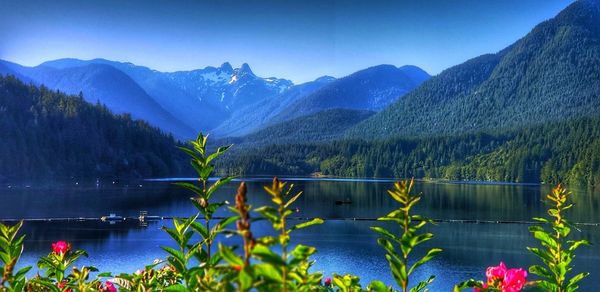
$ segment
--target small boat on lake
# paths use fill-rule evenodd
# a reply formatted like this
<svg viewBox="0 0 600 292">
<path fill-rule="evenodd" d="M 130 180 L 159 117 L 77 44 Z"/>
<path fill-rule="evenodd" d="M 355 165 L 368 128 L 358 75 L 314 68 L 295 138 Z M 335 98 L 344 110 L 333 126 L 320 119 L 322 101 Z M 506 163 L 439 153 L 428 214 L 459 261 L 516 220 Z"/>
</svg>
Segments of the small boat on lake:
<svg viewBox="0 0 600 292">
<path fill-rule="evenodd" d="M 150 215 L 149 216 L 147 211 L 140 211 L 140 216 L 139 214 L 138 219 L 140 222 L 155 221 L 162 220 L 163 218 L 162 216 Z"/>
<path fill-rule="evenodd" d="M 347 200 L 336 200 L 335 203 L 336 205 L 351 204 L 352 204 L 352 201 L 349 199 L 345 199 Z"/>
<path fill-rule="evenodd" d="M 101 219 L 103 221 L 121 221 L 125 219 L 121 216 L 116 215 L 115 213 L 112 213 L 107 216 L 102 216 Z"/>
</svg>

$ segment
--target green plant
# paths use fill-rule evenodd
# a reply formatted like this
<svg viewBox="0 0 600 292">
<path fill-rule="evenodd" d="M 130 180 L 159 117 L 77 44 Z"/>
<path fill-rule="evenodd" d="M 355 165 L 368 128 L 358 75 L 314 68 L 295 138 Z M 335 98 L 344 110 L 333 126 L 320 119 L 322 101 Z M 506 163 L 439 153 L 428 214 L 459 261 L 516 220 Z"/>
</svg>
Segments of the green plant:
<svg viewBox="0 0 600 292">
<path fill-rule="evenodd" d="M 434 281 L 435 275 L 430 276 L 426 281 L 421 282 L 409 289 L 409 282 L 411 274 L 415 271 L 415 269 L 431 260 L 434 256 L 438 255 L 442 250 L 438 248 L 432 248 L 426 254 L 411 265 L 409 265 L 409 255 L 416 246 L 429 240 L 433 237 L 433 233 L 418 233 L 430 220 L 418 215 L 411 215 L 410 210 L 421 200 L 421 195 L 411 195 L 414 179 L 394 183 L 395 190 L 387 190 L 391 197 L 402 205 L 401 207 L 382 217 L 377 220 L 394 222 L 399 225 L 403 232 L 399 237 L 382 227 L 371 227 L 371 229 L 384 236 L 377 240 L 378 244 L 384 248 L 386 252 L 386 257 L 395 280 L 403 292 L 409 291 L 416 292 L 426 290 L 427 285 Z M 400 252 L 397 251 L 394 243 L 400 247 Z"/>
<path fill-rule="evenodd" d="M 285 188 L 287 184 L 274 177 L 272 184 L 263 188 L 270 195 L 275 207 L 264 206 L 254 210 L 270 222 L 274 230 L 278 232 L 278 236 L 266 236 L 254 239 L 250 232 L 250 224 L 248 212 L 250 206 L 246 204 L 246 189 L 244 184 L 241 185 L 236 198 L 236 206 L 235 211 L 241 215 L 237 225 L 238 232 L 244 239 L 244 257 L 234 254 L 231 248 L 221 245 L 220 248 L 224 258 L 235 271 L 240 291 L 246 291 L 251 288 L 255 288 L 261 291 L 313 291 L 321 288 L 322 273 L 310 273 L 308 269 L 315 263 L 309 259 L 316 252 L 316 248 L 298 244 L 290 253 L 289 249 L 290 235 L 293 231 L 316 224 L 322 224 L 324 220 L 317 218 L 297 224 L 289 228 L 287 219 L 293 212 L 290 208 L 293 202 L 298 199 L 302 192 L 292 195 L 293 184 Z M 281 248 L 281 253 L 276 252 L 271 249 L 277 245 Z M 259 261 L 253 264 L 249 262 L 250 257 Z"/>
<path fill-rule="evenodd" d="M 10 226 L 0 223 L 0 261 L 2 262 L 2 266 L 0 266 L 0 292 L 7 283 L 9 291 L 23 291 L 26 283 L 25 274 L 33 267 L 25 267 L 19 270 L 15 274 L 14 271 L 15 267 L 21 256 L 23 251 L 23 242 L 26 235 L 17 236 L 18 233 L 23 224 L 23 220 L 12 226 Z"/>
<path fill-rule="evenodd" d="M 578 290 L 578 282 L 590 274 L 586 272 L 579 273 L 568 280 L 568 274 L 573 268 L 571 263 L 575 256 L 575 250 L 580 246 L 589 244 L 588 240 L 570 240 L 569 237 L 572 228 L 577 229 L 575 226 L 565 219 L 566 211 L 572 208 L 573 206 L 569 199 L 572 194 L 560 185 L 558 185 L 546 197 L 549 208 L 548 211 L 549 218 L 534 218 L 534 220 L 541 222 L 545 226 L 539 225 L 533 226 L 529 228 L 534 237 L 539 241 L 542 247 L 527 247 L 545 266 L 535 265 L 529 267 L 529 272 L 542 278 L 536 284 L 547 291 L 565 292 Z"/>
<path fill-rule="evenodd" d="M 167 264 L 156 270 L 155 267 L 164 263 L 162 260 L 155 260 L 153 264 L 145 266 L 143 270 L 139 270 L 131 274 L 123 273 L 110 280 L 119 286 L 121 292 L 148 291 L 162 291 L 167 289 L 167 287 L 175 286 L 178 282 L 177 270 L 172 266 Z"/>
<path fill-rule="evenodd" d="M 184 283 L 176 285 L 186 285 L 190 287 L 201 287 L 205 289 L 215 289 L 218 284 L 218 270 L 212 268 L 221 261 L 221 253 L 214 253 L 212 247 L 217 235 L 225 230 L 225 227 L 237 220 L 238 216 L 228 217 L 211 226 L 211 222 L 216 211 L 227 203 L 225 202 L 210 202 L 211 198 L 219 188 L 234 178 L 230 176 L 219 179 L 211 185 L 208 181 L 214 170 L 213 160 L 227 151 L 232 145 L 220 147 L 213 153 L 207 153 L 207 146 L 208 136 L 200 133 L 196 140 L 189 141 L 192 147 L 178 147 L 185 153 L 190 156 L 190 163 L 197 173 L 199 184 L 180 182 L 175 184 L 190 190 L 196 195 L 190 199 L 199 212 L 188 218 L 175 218 L 173 222 L 175 228 L 162 227 L 175 241 L 179 249 L 164 246 L 160 247 L 169 254 L 168 260 Z M 194 233 L 200 234 L 202 240 L 193 244 L 189 242 Z M 200 264 L 194 267 L 188 267 L 189 262 L 194 257 Z M 200 214 L 204 215 L 201 221 L 196 221 Z"/>
</svg>

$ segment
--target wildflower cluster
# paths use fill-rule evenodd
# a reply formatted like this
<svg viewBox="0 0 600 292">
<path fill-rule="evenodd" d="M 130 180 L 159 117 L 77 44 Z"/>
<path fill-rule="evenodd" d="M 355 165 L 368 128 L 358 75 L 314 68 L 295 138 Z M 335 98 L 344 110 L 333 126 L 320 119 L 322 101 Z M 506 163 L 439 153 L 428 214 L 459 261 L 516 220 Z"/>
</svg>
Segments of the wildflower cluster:
<svg viewBox="0 0 600 292">
<path fill-rule="evenodd" d="M 504 263 L 500 262 L 498 266 L 487 267 L 486 273 L 487 281 L 484 283 L 480 281 L 469 280 L 469 281 L 459 284 L 462 288 L 469 287 L 473 287 L 475 292 L 499 291 L 502 292 L 517 292 L 522 290 L 525 286 L 528 273 L 524 270 L 515 268 L 507 269 Z M 461 289 L 457 287 L 455 291 Z"/>
</svg>

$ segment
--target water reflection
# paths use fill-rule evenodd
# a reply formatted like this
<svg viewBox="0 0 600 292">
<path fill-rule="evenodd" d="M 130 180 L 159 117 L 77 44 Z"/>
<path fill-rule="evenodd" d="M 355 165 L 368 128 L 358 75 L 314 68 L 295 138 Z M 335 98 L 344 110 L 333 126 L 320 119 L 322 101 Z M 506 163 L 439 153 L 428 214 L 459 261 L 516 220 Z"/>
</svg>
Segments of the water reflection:
<svg viewBox="0 0 600 292">
<path fill-rule="evenodd" d="M 98 189 L 94 183 L 37 188 L 16 187 L 0 189 L 0 201 L 12 203 L 0 205 L 0 218 L 89 217 L 98 217 L 112 213 L 124 216 L 137 216 L 142 209 L 152 215 L 171 216 L 188 216 L 195 211 L 189 200 L 189 193 L 166 182 L 159 181 L 134 183 L 127 185 L 102 184 Z M 23 264 L 34 264 L 37 257 L 49 251 L 50 242 L 63 239 L 73 242 L 74 246 L 88 250 L 90 257 L 79 264 L 95 263 L 101 270 L 120 272 L 132 272 L 155 259 L 166 256 L 157 246 L 171 244 L 169 237 L 158 229 L 169 221 L 151 222 L 148 227 L 140 227 L 138 222 L 122 222 L 112 225 L 100 222 L 58 223 L 26 223 L 25 230 L 28 234 Z M 511 266 L 526 267 L 535 260 L 526 250 L 524 246 L 536 244 L 527 231 L 527 225 L 513 224 L 471 224 L 441 223 L 431 228 L 437 237 L 425 247 L 443 247 L 445 252 L 416 276 L 424 279 L 433 273 L 438 276 L 431 291 L 448 291 L 456 283 L 469 278 L 483 278 L 485 266 L 495 265 L 501 260 Z M 527 221 L 544 213 L 543 197 L 550 189 L 545 186 L 488 185 L 431 183 L 417 182 L 415 190 L 425 193 L 417 212 L 439 219 L 520 220 Z M 331 273 L 355 273 L 361 275 L 364 283 L 377 278 L 393 283 L 382 250 L 375 244 L 376 236 L 368 227 L 378 222 L 329 220 L 326 224 L 297 232 L 293 241 L 316 246 L 319 250 L 315 269 Z M 356 181 L 294 180 L 297 189 L 305 193 L 296 203 L 301 217 L 346 218 L 376 218 L 394 209 L 396 204 L 385 192 L 393 184 L 389 181 Z M 592 191 L 574 189 L 576 206 L 569 218 L 581 222 L 598 222 L 599 199 Z M 600 244 L 581 249 L 575 261 L 576 270 L 595 271 L 600 262 Z M 262 190 L 262 186 L 268 182 L 264 179 L 251 179 L 248 184 L 249 201 L 255 206 L 269 203 L 268 197 Z M 595 243 L 600 243 L 600 227 L 582 226 L 582 232 L 576 235 Z M 233 201 L 236 186 L 233 182 L 216 195 L 216 199 Z M 582 282 L 582 291 L 600 290 L 600 278 L 591 277 Z M 269 232 L 267 226 L 255 225 L 257 235 Z M 350 200 L 353 204 L 335 205 L 336 200 Z M 228 215 L 226 209 L 218 215 Z"/>
</svg>

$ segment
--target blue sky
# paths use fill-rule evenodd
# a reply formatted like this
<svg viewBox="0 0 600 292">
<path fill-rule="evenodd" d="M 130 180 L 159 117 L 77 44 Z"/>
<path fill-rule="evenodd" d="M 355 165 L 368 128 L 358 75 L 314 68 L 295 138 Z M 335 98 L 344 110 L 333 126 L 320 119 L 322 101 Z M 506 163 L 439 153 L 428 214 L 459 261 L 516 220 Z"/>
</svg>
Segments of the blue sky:
<svg viewBox="0 0 600 292">
<path fill-rule="evenodd" d="M 36 65 L 44 61 L 68 57 L 84 59 L 103 58 L 120 61 L 128 61 L 162 71 L 187 70 L 219 65 L 227 60 L 237 67 L 247 61 L 257 75 L 288 78 L 297 83 L 311 80 L 323 75 L 342 77 L 360 69 L 379 64 L 416 65 L 433 74 L 481 54 L 496 52 L 525 35 L 538 23 L 552 17 L 569 4 L 571 0 L 484 0 L 354 1 L 256 1 L 252 0 L 160 1 L 119 1 L 115 0 L 91 1 L 60 0 L 54 1 L 18 1 L 0 0 L 0 58 L 26 65 Z"/>
</svg>

